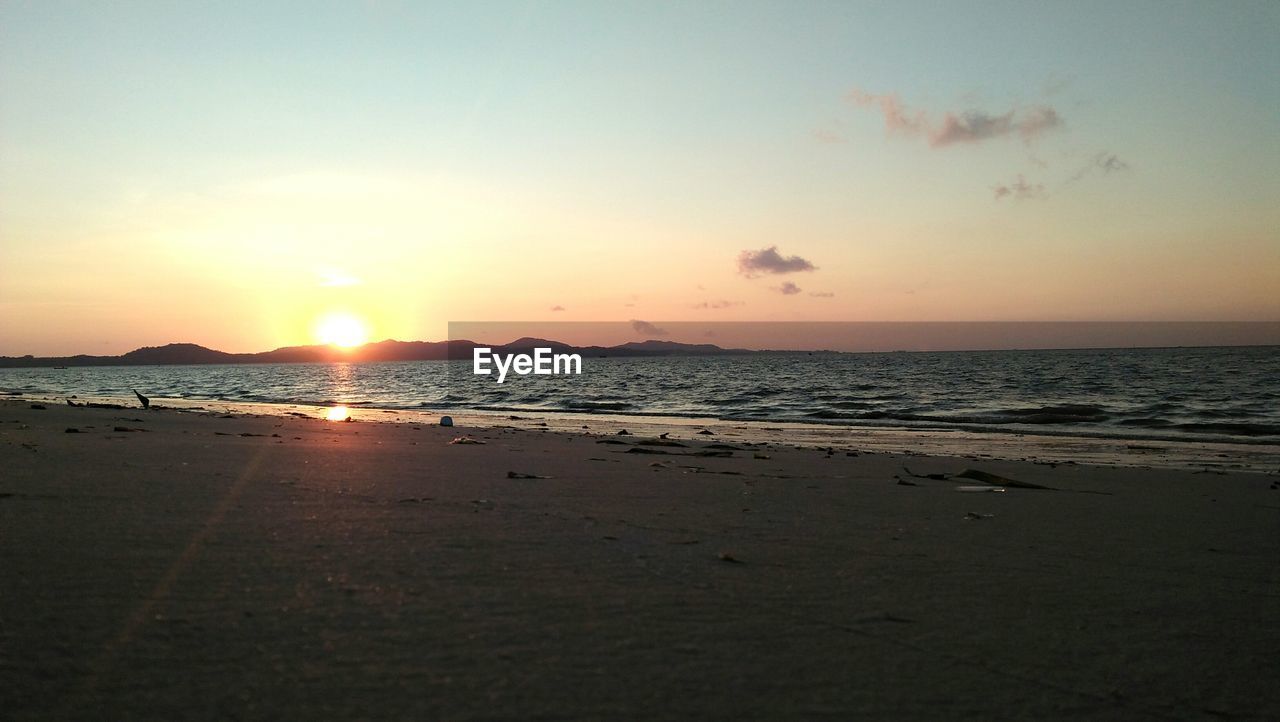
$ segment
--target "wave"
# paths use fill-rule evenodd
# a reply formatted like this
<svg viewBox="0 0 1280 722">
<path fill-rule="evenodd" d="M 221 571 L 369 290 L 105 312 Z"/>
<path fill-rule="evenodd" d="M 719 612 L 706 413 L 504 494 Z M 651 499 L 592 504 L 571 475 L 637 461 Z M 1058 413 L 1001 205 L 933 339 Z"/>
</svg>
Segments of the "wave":
<svg viewBox="0 0 1280 722">
<path fill-rule="evenodd" d="M 1173 428 L 1190 432 L 1224 434 L 1251 437 L 1280 436 L 1280 425 L 1260 423 L 1185 423 L 1174 425 Z"/>
</svg>

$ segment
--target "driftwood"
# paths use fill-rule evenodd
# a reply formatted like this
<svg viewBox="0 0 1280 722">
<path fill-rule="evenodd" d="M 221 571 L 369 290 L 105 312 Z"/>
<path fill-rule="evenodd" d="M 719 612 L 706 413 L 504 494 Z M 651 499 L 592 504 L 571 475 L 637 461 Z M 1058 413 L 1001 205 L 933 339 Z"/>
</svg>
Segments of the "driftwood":
<svg viewBox="0 0 1280 722">
<path fill-rule="evenodd" d="M 1012 488 L 1036 489 L 1045 490 L 1059 490 L 1052 487 L 1021 481 L 974 469 L 966 469 L 956 474 L 931 473 L 927 474 L 916 474 L 904 465 L 903 470 L 910 476 L 916 478 L 943 481 L 954 479 L 970 479 L 994 486 L 1002 486 Z"/>
</svg>

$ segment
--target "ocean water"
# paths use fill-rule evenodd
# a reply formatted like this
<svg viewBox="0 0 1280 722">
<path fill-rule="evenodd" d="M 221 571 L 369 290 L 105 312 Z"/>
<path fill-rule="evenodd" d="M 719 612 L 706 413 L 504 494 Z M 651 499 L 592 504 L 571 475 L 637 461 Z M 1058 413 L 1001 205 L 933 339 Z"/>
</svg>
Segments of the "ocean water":
<svg viewBox="0 0 1280 722">
<path fill-rule="evenodd" d="M 505 383 L 472 374 L 470 362 L 116 367 L 53 369 L 0 369 L 0 392 L 33 395 L 128 399 L 135 388 L 157 400 L 173 399 L 407 409 L 663 416 L 903 428 L 943 429 L 1172 440 L 1280 443 L 1280 348 L 1271 347 L 850 354 L 773 353 L 748 355 L 584 359 L 581 376 L 508 376 Z"/>
</svg>

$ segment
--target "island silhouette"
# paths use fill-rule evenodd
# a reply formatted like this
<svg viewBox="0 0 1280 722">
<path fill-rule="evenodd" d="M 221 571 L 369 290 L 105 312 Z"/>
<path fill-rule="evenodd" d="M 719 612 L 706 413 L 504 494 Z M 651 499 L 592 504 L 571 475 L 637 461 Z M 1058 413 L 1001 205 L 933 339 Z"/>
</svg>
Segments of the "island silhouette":
<svg viewBox="0 0 1280 722">
<path fill-rule="evenodd" d="M 283 347 L 268 351 L 252 353 L 227 353 L 192 343 L 172 343 L 161 346 L 139 348 L 121 355 L 102 356 L 81 354 L 62 357 L 0 356 L 0 368 L 171 365 L 364 362 L 379 362 L 471 359 L 475 348 L 483 347 L 502 353 L 529 353 L 536 348 L 548 348 L 557 353 L 576 353 L 590 358 L 683 355 L 732 355 L 758 353 L 747 349 L 727 349 L 711 344 L 689 344 L 670 341 L 652 340 L 625 343 L 613 346 L 577 346 L 539 338 L 525 337 L 506 344 L 493 344 L 464 340 L 453 340 L 436 342 L 384 340 L 347 349 L 328 345 L 310 345 Z"/>
</svg>

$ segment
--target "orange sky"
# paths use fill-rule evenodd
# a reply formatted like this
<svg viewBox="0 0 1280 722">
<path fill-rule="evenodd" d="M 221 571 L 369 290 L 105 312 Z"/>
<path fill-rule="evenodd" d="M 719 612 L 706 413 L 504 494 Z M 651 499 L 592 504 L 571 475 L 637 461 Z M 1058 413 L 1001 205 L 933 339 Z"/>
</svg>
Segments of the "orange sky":
<svg viewBox="0 0 1280 722">
<path fill-rule="evenodd" d="M 299 19 L 279 7 L 11 4 L 0 7 L 0 354 L 116 353 L 181 340 L 229 351 L 252 351 L 322 341 L 322 319 L 339 313 L 355 317 L 370 339 L 443 339 L 450 321 L 1280 321 L 1280 162 L 1273 3 L 1238 3 L 1229 14 L 1208 6 L 1010 7 L 993 16 L 974 6 L 869 8 L 766 3 L 732 7 L 740 22 L 725 24 L 711 5 L 492 5 L 479 9 L 355 3 Z"/>
</svg>

